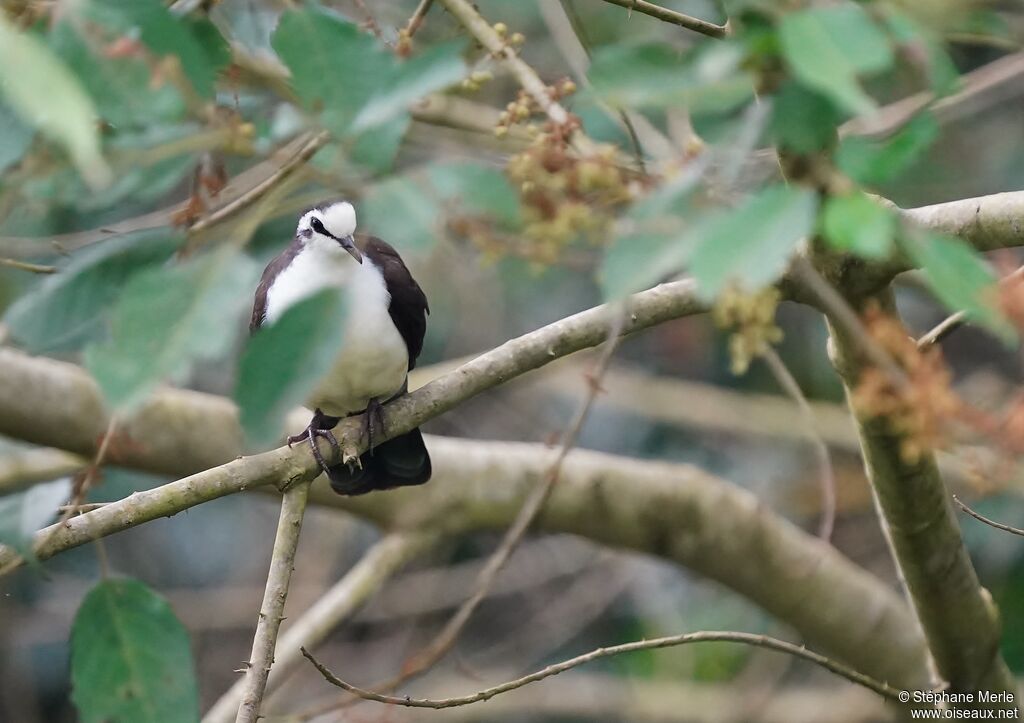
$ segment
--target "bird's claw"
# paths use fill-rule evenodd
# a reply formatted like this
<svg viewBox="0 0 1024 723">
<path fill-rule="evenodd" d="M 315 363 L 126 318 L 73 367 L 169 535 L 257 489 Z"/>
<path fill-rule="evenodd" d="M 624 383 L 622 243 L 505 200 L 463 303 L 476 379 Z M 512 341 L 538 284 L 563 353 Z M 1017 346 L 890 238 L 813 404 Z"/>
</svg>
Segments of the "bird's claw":
<svg viewBox="0 0 1024 723">
<path fill-rule="evenodd" d="M 367 442 L 367 449 L 372 453 L 374 445 L 374 437 L 385 434 L 385 422 L 383 409 L 383 405 L 378 399 L 372 398 L 363 416 L 363 435 Z"/>
<path fill-rule="evenodd" d="M 297 435 L 292 435 L 287 438 L 287 443 L 289 447 L 296 443 L 303 441 L 307 441 L 314 457 L 321 469 L 326 472 L 328 469 L 328 465 L 321 452 L 316 441 L 318 437 L 326 439 L 330 445 L 336 458 L 342 458 L 343 456 L 340 444 L 334 435 L 330 430 L 318 428 L 311 423 L 304 432 Z"/>
</svg>

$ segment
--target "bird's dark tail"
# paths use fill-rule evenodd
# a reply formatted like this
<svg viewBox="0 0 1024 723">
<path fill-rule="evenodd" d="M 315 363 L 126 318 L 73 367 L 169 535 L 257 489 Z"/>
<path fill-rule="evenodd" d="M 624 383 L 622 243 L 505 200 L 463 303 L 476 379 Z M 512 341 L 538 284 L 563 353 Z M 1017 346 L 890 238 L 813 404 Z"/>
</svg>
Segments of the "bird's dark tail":
<svg viewBox="0 0 1024 723">
<path fill-rule="evenodd" d="M 358 495 L 377 490 L 384 490 L 402 486 L 420 485 L 428 481 L 432 473 L 431 462 L 419 428 L 379 444 L 360 457 L 361 468 L 358 464 L 348 465 L 342 464 L 331 467 L 327 470 L 332 489 L 342 495 Z"/>
</svg>

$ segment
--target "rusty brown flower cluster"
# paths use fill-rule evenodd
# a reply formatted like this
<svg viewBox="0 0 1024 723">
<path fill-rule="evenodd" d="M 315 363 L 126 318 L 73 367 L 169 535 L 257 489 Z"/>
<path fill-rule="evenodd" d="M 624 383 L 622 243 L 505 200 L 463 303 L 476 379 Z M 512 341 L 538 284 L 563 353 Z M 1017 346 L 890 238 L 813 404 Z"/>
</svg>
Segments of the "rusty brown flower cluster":
<svg viewBox="0 0 1024 723">
<path fill-rule="evenodd" d="M 898 382 L 889 371 L 873 366 L 864 368 L 853 394 L 852 404 L 868 416 L 884 419 L 902 439 L 900 453 L 907 463 L 916 463 L 925 452 L 945 446 L 948 442 L 949 423 L 961 416 L 966 407 L 952 389 L 952 375 L 944 360 L 940 349 L 935 345 L 922 350 L 898 320 L 887 314 L 875 304 L 867 307 L 863 316 L 864 326 L 871 341 L 891 357 L 905 373 L 905 382 Z"/>
</svg>

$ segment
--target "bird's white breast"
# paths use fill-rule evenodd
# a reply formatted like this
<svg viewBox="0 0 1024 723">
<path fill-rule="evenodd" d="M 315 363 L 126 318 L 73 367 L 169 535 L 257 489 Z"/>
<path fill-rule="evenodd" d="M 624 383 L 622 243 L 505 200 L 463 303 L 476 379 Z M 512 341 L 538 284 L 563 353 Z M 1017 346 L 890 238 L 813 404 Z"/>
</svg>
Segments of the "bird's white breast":
<svg viewBox="0 0 1024 723">
<path fill-rule="evenodd" d="M 382 274 L 368 257 L 360 265 L 341 249 L 321 249 L 308 247 L 298 253 L 289 265 L 278 276 L 267 291 L 266 324 L 274 323 L 288 307 L 326 288 L 342 288 L 347 296 L 346 318 L 341 330 L 325 329 L 323 333 L 343 333 L 344 339 L 341 352 L 308 401 L 330 416 L 342 416 L 363 411 L 372 397 L 384 401 L 398 392 L 404 383 L 408 372 L 408 350 L 388 312 L 390 297 Z"/>
</svg>

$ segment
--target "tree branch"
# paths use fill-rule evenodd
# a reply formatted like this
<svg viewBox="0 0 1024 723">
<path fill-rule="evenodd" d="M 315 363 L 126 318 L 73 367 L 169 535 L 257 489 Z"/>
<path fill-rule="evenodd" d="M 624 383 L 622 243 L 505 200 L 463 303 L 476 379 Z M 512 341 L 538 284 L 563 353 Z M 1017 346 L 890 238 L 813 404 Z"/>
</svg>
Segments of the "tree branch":
<svg viewBox="0 0 1024 723">
<path fill-rule="evenodd" d="M 728 586 L 795 627 L 806 640 L 862 669 L 908 688 L 928 682 L 921 638 L 903 603 L 883 584 L 835 551 L 764 508 L 756 498 L 690 466 L 646 462 L 577 449 L 562 471 L 559 483 L 537 521 L 540 529 L 581 535 L 605 544 L 639 550 L 671 559 Z M 210 469 L 152 490 L 145 490 L 70 520 L 38 554 L 44 557 L 241 490 L 295 480 L 316 471 L 315 463 L 305 450 L 284 448 L 235 460 L 241 449 L 237 412 L 228 400 L 192 392 L 163 389 L 120 427 L 128 436 L 111 444 L 111 463 L 174 475 Z M 426 529 L 442 535 L 506 527 L 520 508 L 526 494 L 547 470 L 553 451 L 538 445 L 428 438 L 436 476 L 427 487 L 345 499 L 318 482 L 311 492 L 314 502 L 340 507 L 389 528 Z M 97 385 L 86 372 L 73 365 L 0 349 L 0 431 L 91 456 L 106 419 Z M 544 336 L 539 348 L 568 353 Z M 649 296 L 634 297 L 633 316 L 640 312 Z M 606 328 L 607 318 L 596 316 L 598 341 Z M 9 549 L 1 549 L 0 564 L 14 556 Z"/>
<path fill-rule="evenodd" d="M 664 22 L 679 26 L 707 36 L 718 39 L 726 37 L 730 34 L 730 24 L 718 25 L 642 0 L 603 0 L 606 2 L 655 18 Z"/>
<path fill-rule="evenodd" d="M 886 418 L 872 416 L 852 406 L 857 423 L 867 471 L 893 553 L 932 654 L 939 675 L 956 692 L 1015 691 L 1015 684 L 999 653 L 1000 630 L 990 595 L 981 586 L 966 550 L 933 454 L 925 452 L 915 463 L 904 460 L 901 450 L 905 434 L 893 429 Z M 844 327 L 829 320 L 834 362 L 850 397 L 867 363 L 860 344 Z M 896 316 L 895 302 L 890 288 L 877 297 L 889 314 Z"/>
<path fill-rule="evenodd" d="M 300 646 L 314 648 L 322 642 L 344 621 L 353 615 L 400 567 L 436 543 L 437 536 L 427 532 L 392 532 L 370 548 L 348 572 L 287 628 L 279 640 L 274 658 L 274 665 L 266 682 L 266 691 L 273 691 L 297 668 L 302 659 L 299 650 Z M 203 723 L 229 723 L 234 717 L 245 692 L 246 679 L 241 679 L 222 695 L 203 718 Z"/>
<path fill-rule="evenodd" d="M 997 522 L 980 514 L 961 501 L 958 496 L 953 495 L 953 500 L 964 512 L 987 525 L 999 530 L 1011 533 L 1020 536 L 1024 536 L 1024 529 L 1014 527 Z"/>
<path fill-rule="evenodd" d="M 236 723 L 255 723 L 258 718 L 269 674 L 274 661 L 274 653 L 292 572 L 310 486 L 307 481 L 300 481 L 289 487 L 283 494 L 280 514 L 264 596 L 259 615 L 250 658 L 245 667 L 244 687 L 237 713 Z"/>
<path fill-rule="evenodd" d="M 569 121 L 570 116 L 564 107 L 551 97 L 548 86 L 542 81 L 533 68 L 520 58 L 518 54 L 503 37 L 498 34 L 491 25 L 468 0 L 439 0 L 445 7 L 485 49 L 501 60 L 522 87 L 531 97 L 540 109 L 556 124 L 563 125 Z"/>
<path fill-rule="evenodd" d="M 885 683 L 865 675 L 839 662 L 794 644 L 764 635 L 726 631 L 703 631 L 629 643 L 603 648 L 560 662 L 528 675 L 466 696 L 435 700 L 390 696 L 359 688 L 338 678 L 303 647 L 302 653 L 319 671 L 328 682 L 366 700 L 407 707 L 442 709 L 462 706 L 489 700 L 490 698 L 561 673 L 592 661 L 624 653 L 670 647 L 701 642 L 729 642 L 740 643 L 791 655 L 813 663 L 856 684 L 864 687 L 893 702 L 899 702 L 899 691 Z"/>
</svg>

